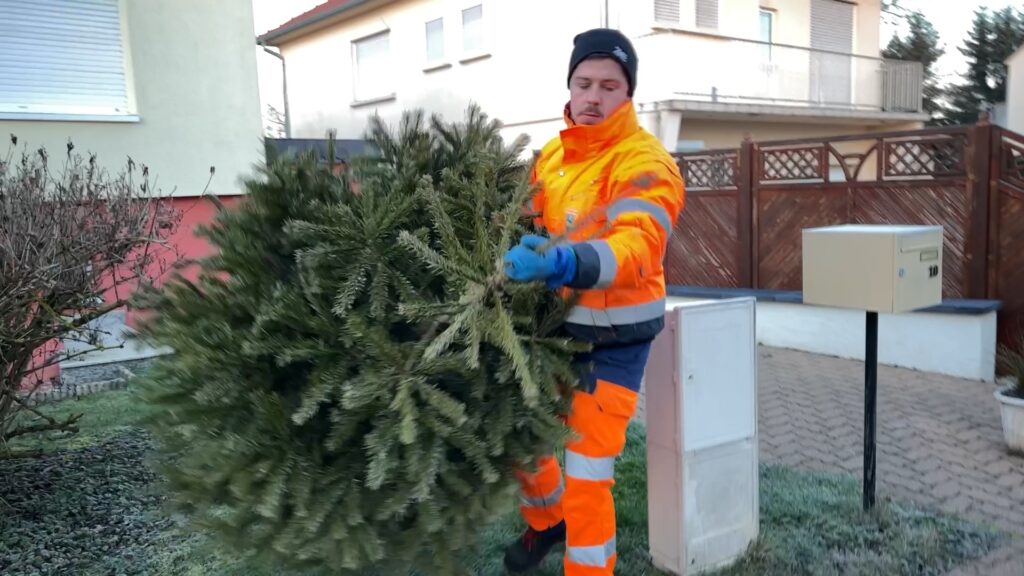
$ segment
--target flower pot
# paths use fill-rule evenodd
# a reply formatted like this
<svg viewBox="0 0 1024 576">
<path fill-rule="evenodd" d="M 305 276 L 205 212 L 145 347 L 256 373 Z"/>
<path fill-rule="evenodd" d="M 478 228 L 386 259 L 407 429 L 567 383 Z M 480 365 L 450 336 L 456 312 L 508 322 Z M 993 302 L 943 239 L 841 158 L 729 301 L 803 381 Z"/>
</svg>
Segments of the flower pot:
<svg viewBox="0 0 1024 576">
<path fill-rule="evenodd" d="M 996 391 L 995 396 L 1001 405 L 1001 414 L 1004 437 L 1010 451 L 1017 453 L 1024 454 L 1024 399 L 1007 395 L 1008 389 Z"/>
</svg>

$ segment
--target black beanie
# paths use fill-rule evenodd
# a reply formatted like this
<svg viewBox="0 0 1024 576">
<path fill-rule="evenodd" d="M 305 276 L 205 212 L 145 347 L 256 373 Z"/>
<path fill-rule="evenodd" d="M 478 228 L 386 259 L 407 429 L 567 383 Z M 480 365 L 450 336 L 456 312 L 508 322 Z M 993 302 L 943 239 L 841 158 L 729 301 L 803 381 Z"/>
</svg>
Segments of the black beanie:
<svg viewBox="0 0 1024 576">
<path fill-rule="evenodd" d="M 628 96 L 632 97 L 636 86 L 637 66 L 637 56 L 633 46 L 627 37 L 617 30 L 605 28 L 597 28 L 578 34 L 574 39 L 574 45 L 570 62 L 567 82 L 571 79 L 573 72 L 580 63 L 590 56 L 601 54 L 611 57 L 622 67 L 629 84 Z"/>
</svg>

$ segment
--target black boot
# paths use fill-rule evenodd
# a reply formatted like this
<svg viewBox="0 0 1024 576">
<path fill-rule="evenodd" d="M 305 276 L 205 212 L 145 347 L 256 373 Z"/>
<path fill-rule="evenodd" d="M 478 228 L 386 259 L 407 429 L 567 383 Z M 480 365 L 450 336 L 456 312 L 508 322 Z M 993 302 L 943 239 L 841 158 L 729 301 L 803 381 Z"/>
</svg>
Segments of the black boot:
<svg viewBox="0 0 1024 576">
<path fill-rule="evenodd" d="M 514 573 L 520 573 L 538 567 L 554 546 L 564 542 L 566 538 L 566 526 L 564 520 L 558 524 L 542 531 L 537 531 L 529 527 L 521 538 L 507 547 L 505 552 L 504 563 L 507 570 Z"/>
</svg>

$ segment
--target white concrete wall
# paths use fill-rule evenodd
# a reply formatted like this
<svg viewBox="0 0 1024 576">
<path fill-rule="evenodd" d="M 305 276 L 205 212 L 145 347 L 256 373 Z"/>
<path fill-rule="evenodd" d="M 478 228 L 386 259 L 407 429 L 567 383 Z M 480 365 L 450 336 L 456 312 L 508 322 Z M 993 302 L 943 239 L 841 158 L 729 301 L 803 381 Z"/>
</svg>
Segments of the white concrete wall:
<svg viewBox="0 0 1024 576">
<path fill-rule="evenodd" d="M 293 137 L 322 137 L 328 129 L 336 129 L 341 138 L 360 138 L 365 132 L 367 118 L 377 112 L 390 123 L 398 120 L 402 111 L 417 107 L 458 119 L 472 100 L 509 126 L 506 136 L 530 133 L 537 147 L 557 134 L 567 96 L 566 75 L 574 35 L 603 24 L 606 3 L 608 24 L 622 30 L 632 38 L 639 52 L 637 103 L 660 100 L 679 90 L 702 88 L 713 75 L 721 89 L 749 93 L 778 91 L 790 84 L 806 92 L 807 80 L 793 81 L 791 73 L 784 82 L 764 86 L 761 77 L 737 72 L 761 46 L 684 33 L 694 30 L 694 0 L 680 0 L 681 22 L 655 35 L 654 0 L 560 0 L 554 3 L 537 0 L 407 0 L 393 3 L 288 42 L 281 47 L 287 61 Z M 809 0 L 721 0 L 718 34 L 756 40 L 759 36 L 759 8 L 763 5 L 776 9 L 776 42 L 805 46 L 809 45 Z M 353 40 L 388 31 L 391 57 L 387 64 L 394 96 L 371 102 L 357 102 L 353 84 Z M 480 54 L 463 54 L 461 50 L 461 10 L 482 3 L 488 42 Z M 856 46 L 869 55 L 878 57 L 879 0 L 868 0 L 858 4 Z M 426 65 L 425 23 L 443 16 L 446 41 L 446 66 L 436 67 Z M 787 67 L 806 76 L 806 67 L 790 62 Z M 806 60 L 806 52 L 790 50 L 795 56 Z"/>
<path fill-rule="evenodd" d="M 139 122 L 0 119 L 0 135 L 14 134 L 31 150 L 44 145 L 54 157 L 63 154 L 69 137 L 76 145 L 76 152 L 98 154 L 98 161 L 111 170 L 122 168 L 128 156 L 149 166 L 153 181 L 165 194 L 174 190 L 177 196 L 199 195 L 207 184 L 211 164 L 217 168 L 210 192 L 221 194 L 239 194 L 238 176 L 249 173 L 262 156 L 261 123 L 251 0 L 121 0 L 130 93 Z"/>
<path fill-rule="evenodd" d="M 1006 128 L 1019 133 L 1024 133 L 1024 46 L 1016 51 L 1007 61 L 1008 71 L 1006 103 Z"/>
<path fill-rule="evenodd" d="M 996 314 L 970 315 L 916 312 L 896 315 L 879 314 L 878 360 L 882 364 L 990 382 L 995 380 Z M 786 348 L 863 361 L 865 349 L 865 312 L 796 304 L 760 301 L 756 307 L 758 343 L 768 346 Z M 698 300 L 686 298 L 669 298 L 667 310 L 680 303 Z"/>
</svg>

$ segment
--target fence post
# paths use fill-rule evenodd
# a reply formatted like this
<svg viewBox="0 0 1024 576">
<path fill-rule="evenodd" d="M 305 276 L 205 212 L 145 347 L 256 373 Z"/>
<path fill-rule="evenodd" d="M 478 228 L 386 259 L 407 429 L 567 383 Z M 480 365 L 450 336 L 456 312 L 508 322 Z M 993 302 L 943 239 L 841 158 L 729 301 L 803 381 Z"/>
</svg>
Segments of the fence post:
<svg viewBox="0 0 1024 576">
<path fill-rule="evenodd" d="M 738 179 L 738 228 L 739 283 L 742 288 L 756 288 L 756 255 L 754 251 L 754 236 L 756 232 L 754 225 L 754 200 L 753 196 L 754 166 L 753 142 L 748 132 L 744 137 L 739 150 Z"/>
<path fill-rule="evenodd" d="M 982 299 L 988 296 L 989 199 L 991 183 L 993 153 L 998 151 L 992 149 L 993 128 L 986 114 L 971 129 L 968 144 L 970 148 L 968 172 L 968 190 L 971 201 L 970 227 L 967 250 L 968 258 L 968 284 L 965 297 Z"/>
<path fill-rule="evenodd" d="M 1001 183 L 1004 176 L 1004 128 L 996 126 L 991 130 L 990 149 L 991 160 L 989 164 L 990 168 L 988 198 L 987 246 L 986 259 L 987 281 L 985 297 L 991 299 L 999 299 L 1001 288 L 999 284 L 1000 268 L 1000 239 Z"/>
</svg>

